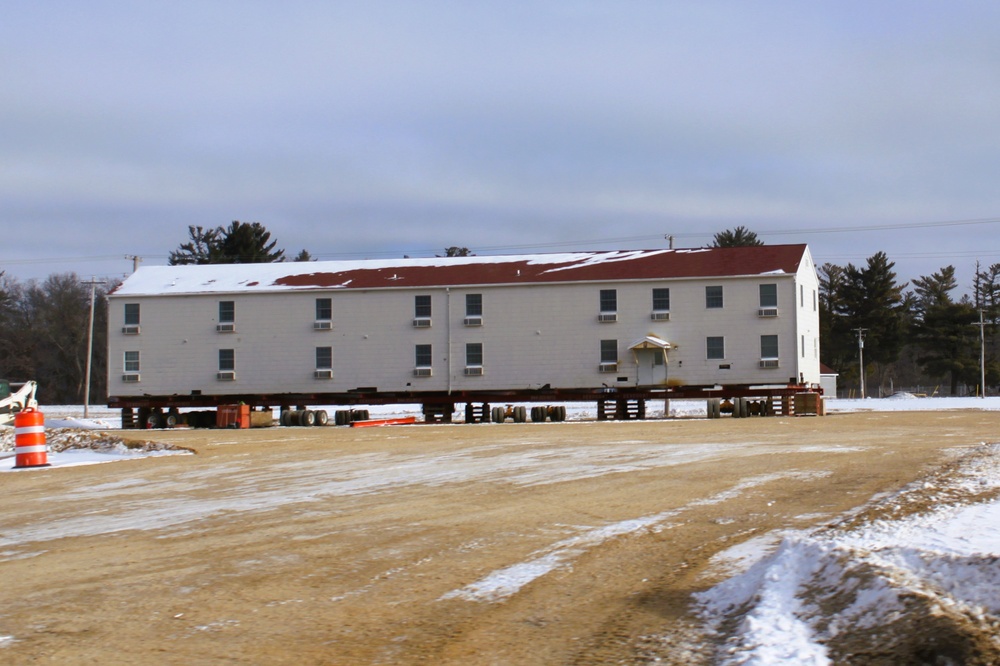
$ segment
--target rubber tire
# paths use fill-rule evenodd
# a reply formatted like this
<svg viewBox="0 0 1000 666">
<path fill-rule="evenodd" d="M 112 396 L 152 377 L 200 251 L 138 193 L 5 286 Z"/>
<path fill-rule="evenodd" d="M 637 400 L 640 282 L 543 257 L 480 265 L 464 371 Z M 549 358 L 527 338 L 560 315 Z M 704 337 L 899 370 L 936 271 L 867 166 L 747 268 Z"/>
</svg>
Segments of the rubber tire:
<svg viewBox="0 0 1000 666">
<path fill-rule="evenodd" d="M 311 410 L 302 410 L 298 415 L 298 424 L 304 427 L 313 426 L 315 423 L 315 413 Z"/>
<path fill-rule="evenodd" d="M 732 400 L 733 407 L 732 410 L 732 418 L 742 418 L 743 414 L 743 409 L 742 405 L 743 401 L 743 398 L 737 397 Z"/>
<path fill-rule="evenodd" d="M 499 424 L 504 422 L 505 418 L 505 411 L 504 407 L 498 406 L 492 408 L 491 415 L 492 422 Z"/>
<path fill-rule="evenodd" d="M 315 425 L 320 426 L 326 426 L 329 421 L 329 416 L 326 410 L 315 410 Z"/>
<path fill-rule="evenodd" d="M 525 407 L 521 405 L 514 407 L 513 414 L 513 418 L 514 422 L 519 423 L 523 423 L 527 421 L 527 411 Z"/>
</svg>

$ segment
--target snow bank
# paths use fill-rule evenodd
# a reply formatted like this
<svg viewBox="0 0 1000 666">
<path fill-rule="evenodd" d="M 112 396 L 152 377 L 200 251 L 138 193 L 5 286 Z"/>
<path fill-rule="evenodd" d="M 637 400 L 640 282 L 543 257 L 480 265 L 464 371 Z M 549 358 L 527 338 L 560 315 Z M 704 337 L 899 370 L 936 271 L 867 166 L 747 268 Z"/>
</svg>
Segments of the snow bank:
<svg viewBox="0 0 1000 666">
<path fill-rule="evenodd" d="M 94 464 L 141 457 L 190 454 L 190 450 L 164 443 L 127 440 L 119 436 L 96 430 L 96 425 L 92 423 L 56 420 L 46 422 L 46 444 L 48 448 L 47 462 L 50 467 L 61 467 L 88 464 Z M 14 452 L 15 434 L 13 427 L 0 427 L 0 472 L 12 471 L 16 460 Z M 64 423 L 68 423 L 73 427 L 60 427 Z M 36 467 L 19 471 L 30 471 Z"/>
<path fill-rule="evenodd" d="M 856 662 L 935 663 L 939 656 L 942 663 L 1000 663 L 1000 454 L 1000 445 L 984 445 L 960 463 L 910 487 L 838 526 L 784 536 L 776 550 L 743 573 L 695 596 L 700 615 L 720 643 L 717 664 L 823 664 Z"/>
</svg>

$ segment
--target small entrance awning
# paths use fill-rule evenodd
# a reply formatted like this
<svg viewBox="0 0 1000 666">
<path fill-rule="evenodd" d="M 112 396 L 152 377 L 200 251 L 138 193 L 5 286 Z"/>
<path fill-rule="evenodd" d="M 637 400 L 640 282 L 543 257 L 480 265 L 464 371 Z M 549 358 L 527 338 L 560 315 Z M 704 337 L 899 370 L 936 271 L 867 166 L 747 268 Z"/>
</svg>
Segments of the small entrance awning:
<svg viewBox="0 0 1000 666">
<path fill-rule="evenodd" d="M 658 349 L 666 351 L 667 350 L 672 349 L 672 344 L 658 337 L 652 335 L 648 335 L 642 339 L 632 344 L 629 348 L 631 350 Z"/>
</svg>

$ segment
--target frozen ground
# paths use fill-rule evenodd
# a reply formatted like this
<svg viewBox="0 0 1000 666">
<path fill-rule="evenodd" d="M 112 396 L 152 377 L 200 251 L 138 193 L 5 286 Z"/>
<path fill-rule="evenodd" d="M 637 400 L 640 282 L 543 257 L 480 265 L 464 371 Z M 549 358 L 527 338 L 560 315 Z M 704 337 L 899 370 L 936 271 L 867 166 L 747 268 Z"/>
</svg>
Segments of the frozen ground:
<svg viewBox="0 0 1000 666">
<path fill-rule="evenodd" d="M 984 442 L 974 454 L 892 497 L 881 498 L 867 510 L 878 519 L 864 519 L 864 512 L 835 526 L 810 531 L 773 534 L 753 539 L 716 556 L 714 573 L 729 576 L 724 582 L 697 596 L 696 604 L 706 631 L 719 637 L 725 644 L 714 664 L 832 664 L 858 658 L 875 650 L 884 657 L 919 662 L 919 655 L 906 655 L 906 636 L 940 633 L 943 642 L 957 645 L 953 663 L 969 663 L 969 655 L 1000 655 L 1000 444 Z M 152 443 L 128 446 L 115 434 L 117 413 L 96 406 L 84 420 L 81 407 L 44 407 L 51 451 L 48 461 L 54 466 L 111 461 L 135 456 L 180 453 Z M 879 400 L 829 400 L 826 407 L 831 414 L 859 411 L 902 411 L 968 409 L 1000 411 L 1000 398 L 916 398 L 902 396 Z M 675 401 L 671 405 L 671 416 L 704 417 L 704 403 Z M 2 434 L 0 472 L 12 469 L 13 431 L 7 427 Z M 373 418 L 419 414 L 417 405 L 371 409 Z M 593 418 L 592 411 L 569 405 L 570 419 Z M 501 571 L 506 586 L 517 587 L 518 569 Z M 522 567 L 530 576 L 533 561 Z"/>
</svg>

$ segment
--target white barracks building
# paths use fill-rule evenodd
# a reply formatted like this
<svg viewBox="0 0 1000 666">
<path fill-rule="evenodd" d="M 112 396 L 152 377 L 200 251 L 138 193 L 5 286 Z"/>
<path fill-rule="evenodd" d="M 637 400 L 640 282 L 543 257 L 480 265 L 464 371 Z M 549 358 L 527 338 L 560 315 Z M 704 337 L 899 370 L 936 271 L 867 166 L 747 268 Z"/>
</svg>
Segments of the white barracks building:
<svg viewBox="0 0 1000 666">
<path fill-rule="evenodd" d="M 546 390 L 551 396 L 573 398 L 591 391 L 673 391 L 681 388 L 803 384 L 820 383 L 818 280 L 807 245 L 768 245 L 755 247 L 585 252 L 527 255 L 290 263 L 141 267 L 109 296 L 109 404 L 159 407 L 219 404 L 230 397 L 252 404 L 339 404 L 336 399 L 363 393 L 373 402 L 419 402 L 429 396 L 451 402 Z"/>
</svg>

